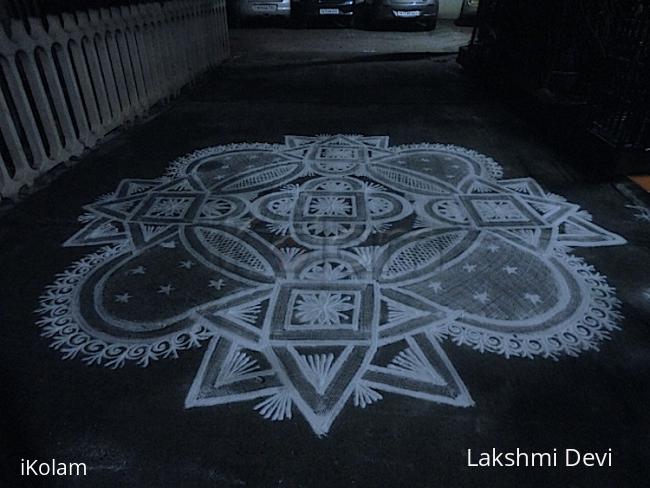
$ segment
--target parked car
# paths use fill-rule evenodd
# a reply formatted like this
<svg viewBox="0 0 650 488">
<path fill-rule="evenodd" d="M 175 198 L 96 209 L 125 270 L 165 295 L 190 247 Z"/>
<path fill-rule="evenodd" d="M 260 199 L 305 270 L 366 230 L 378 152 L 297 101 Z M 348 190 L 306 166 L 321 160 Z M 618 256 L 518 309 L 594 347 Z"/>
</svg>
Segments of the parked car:
<svg viewBox="0 0 650 488">
<path fill-rule="evenodd" d="M 459 18 L 455 22 L 455 24 L 461 26 L 475 26 L 477 22 L 478 16 L 478 12 L 479 0 L 463 0 L 463 1 Z"/>
<path fill-rule="evenodd" d="M 366 0 L 363 4 L 363 16 L 366 21 L 373 24 L 392 22 L 419 24 L 431 29 L 435 28 L 437 21 L 439 9 L 439 0 Z"/>
<path fill-rule="evenodd" d="M 237 8 L 237 12 L 236 13 L 240 19 L 269 16 L 290 17 L 291 13 L 291 0 L 240 0 L 236 2 Z"/>
<path fill-rule="evenodd" d="M 362 0 L 293 0 L 294 15 L 301 20 L 306 21 L 312 20 L 316 18 L 327 18 L 337 20 L 345 19 L 347 18 L 352 19 L 358 6 Z"/>
</svg>

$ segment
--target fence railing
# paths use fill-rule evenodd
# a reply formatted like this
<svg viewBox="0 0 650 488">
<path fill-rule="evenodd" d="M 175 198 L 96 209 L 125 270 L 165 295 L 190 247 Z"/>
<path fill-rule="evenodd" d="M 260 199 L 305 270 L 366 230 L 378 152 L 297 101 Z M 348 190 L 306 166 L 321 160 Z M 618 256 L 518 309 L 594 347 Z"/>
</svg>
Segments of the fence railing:
<svg viewBox="0 0 650 488">
<path fill-rule="evenodd" d="M 0 28 L 0 197 L 16 199 L 22 187 L 31 186 L 37 177 L 93 146 L 111 130 L 146 113 L 153 105 L 172 96 L 202 72 L 224 60 L 229 52 L 225 0 L 174 1 L 86 11 L 47 17 L 47 28 L 40 19 L 29 19 L 27 27 L 22 21 L 12 20 L 9 33 Z"/>
</svg>

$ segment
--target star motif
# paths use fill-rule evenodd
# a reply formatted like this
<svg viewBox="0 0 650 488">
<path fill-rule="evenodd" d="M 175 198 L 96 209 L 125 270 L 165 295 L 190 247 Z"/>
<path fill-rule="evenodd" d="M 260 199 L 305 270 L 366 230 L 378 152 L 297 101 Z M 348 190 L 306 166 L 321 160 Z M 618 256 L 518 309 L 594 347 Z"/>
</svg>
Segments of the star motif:
<svg viewBox="0 0 650 488">
<path fill-rule="evenodd" d="M 487 292 L 485 291 L 480 293 L 477 292 L 473 294 L 473 298 L 481 303 L 485 305 L 489 300 L 489 296 Z"/>
<path fill-rule="evenodd" d="M 72 283 L 64 276 L 41 302 L 48 334 L 69 355 L 76 352 L 113 367 L 133 360 L 145 364 L 207 341 L 203 361 L 185 401 L 187 408 L 252 400 L 254 409 L 270 420 L 290 419 L 298 410 L 318 436 L 326 434 L 344 406 L 367 407 L 388 392 L 466 407 L 474 402 L 440 343 L 449 340 L 508 357 L 553 357 L 593 348 L 599 339 L 598 331 L 611 330 L 618 320 L 615 293 L 600 276 L 572 260 L 572 246 L 618 245 L 626 241 L 589 221 L 574 205 L 553 200 L 531 178 L 501 179 L 499 166 L 463 149 L 443 146 L 389 150 L 387 138 L 352 136 L 288 137 L 285 148 L 262 153 L 257 146 L 202 151 L 191 165 L 175 166 L 165 179 L 121 184 L 115 193 L 88 207 L 94 216 L 65 244 L 95 246 L 98 236 L 115 245 L 75 266 L 73 273 L 93 277 Z M 155 313 L 122 304 L 140 301 L 139 289 L 123 285 L 130 275 L 158 275 L 148 283 L 150 296 L 160 294 Z M 211 262 L 212 273 L 188 286 L 173 276 Z M 109 208 L 116 226 L 141 226 L 142 233 L 120 233 L 104 225 Z M 103 310 L 110 328 L 78 319 Z M 374 240 L 372 234 L 397 221 L 400 231 Z M 581 317 L 592 317 L 593 335 L 578 332 Z M 465 283 L 463 296 L 447 297 L 457 280 Z M 546 292 L 560 289 L 569 299 L 556 303 Z M 523 286 L 516 277 L 519 263 L 531 283 Z M 650 305 L 650 288 L 641 287 L 638 299 Z M 541 227 L 554 229 L 547 240 L 536 239 Z M 128 340 L 150 325 L 152 330 L 135 341 Z M 141 185 L 142 200 L 134 200 L 135 185 Z M 62 300 L 69 300 L 69 310 L 61 317 Z M 323 154 L 317 171 L 311 155 Z M 558 209 L 543 216 L 537 206 Z M 415 222 L 414 229 L 403 228 L 399 222 Z M 241 277 L 245 284 L 230 292 Z M 364 165 L 352 161 L 363 155 Z M 139 210 L 147 198 L 146 214 Z M 87 351 L 88 340 L 97 346 Z M 557 259 L 544 259 L 552 251 Z"/>
<path fill-rule="evenodd" d="M 438 293 L 438 292 L 442 291 L 442 286 L 440 282 L 431 282 L 428 286 L 428 288 L 433 290 L 434 293 Z"/>
<path fill-rule="evenodd" d="M 130 298 L 132 298 L 132 296 L 127 292 L 126 292 L 122 294 L 115 295 L 115 302 L 120 303 L 128 303 Z"/>
<path fill-rule="evenodd" d="M 160 294 L 163 294 L 168 296 L 176 289 L 170 284 L 166 284 L 168 285 L 164 285 L 160 286 L 157 292 Z"/>
<path fill-rule="evenodd" d="M 220 279 L 216 280 L 210 280 L 208 287 L 211 287 L 217 289 L 215 290 L 219 290 L 225 286 L 225 283 L 223 279 Z"/>
<path fill-rule="evenodd" d="M 538 305 L 542 301 L 540 296 L 537 294 L 529 293 L 525 293 L 523 298 L 529 301 L 534 305 Z"/>
<path fill-rule="evenodd" d="M 186 261 L 182 261 L 179 263 L 179 267 L 190 270 L 195 264 L 193 261 L 189 260 L 184 260 Z"/>
</svg>

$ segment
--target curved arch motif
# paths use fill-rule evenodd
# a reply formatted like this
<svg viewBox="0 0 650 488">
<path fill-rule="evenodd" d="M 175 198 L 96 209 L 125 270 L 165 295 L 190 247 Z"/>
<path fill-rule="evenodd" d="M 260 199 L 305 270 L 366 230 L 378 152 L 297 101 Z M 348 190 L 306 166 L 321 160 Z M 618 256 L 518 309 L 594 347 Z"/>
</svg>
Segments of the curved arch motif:
<svg viewBox="0 0 650 488">
<path fill-rule="evenodd" d="M 507 357 L 556 357 L 593 348 L 617 326 L 619 303 L 604 277 L 570 252 L 572 248 L 624 244 L 626 240 L 594 224 L 587 213 L 557 195 L 547 194 L 532 178 L 501 179 L 501 169 L 492 159 L 461 147 L 432 144 L 390 147 L 386 137 L 350 135 L 288 136 L 282 145 L 243 144 L 203 149 L 172 163 L 165 177 L 155 180 L 123 180 L 114 192 L 85 207 L 81 229 L 66 242 L 67 246 L 106 246 L 69 267 L 42 295 L 39 326 L 65 357 L 81 356 L 84 361 L 117 367 L 134 360 L 145 366 L 153 359 L 176 356 L 179 351 L 208 342 L 204 357 L 185 401 L 188 408 L 257 399 L 255 409 L 268 419 L 282 420 L 298 409 L 318 435 L 326 433 L 347 403 L 364 408 L 389 392 L 456 406 L 470 406 L 473 400 L 440 344 L 446 340 Z"/>
</svg>

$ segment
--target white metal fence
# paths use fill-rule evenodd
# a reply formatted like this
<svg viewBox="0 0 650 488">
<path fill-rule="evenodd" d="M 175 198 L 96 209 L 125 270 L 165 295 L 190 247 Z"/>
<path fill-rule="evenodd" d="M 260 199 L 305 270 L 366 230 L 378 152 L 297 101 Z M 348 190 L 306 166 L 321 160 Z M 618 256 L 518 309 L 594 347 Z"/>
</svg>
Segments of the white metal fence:
<svg viewBox="0 0 650 488">
<path fill-rule="evenodd" d="M 0 197 L 15 199 L 22 187 L 32 185 L 36 177 L 94 145 L 111 130 L 145 113 L 152 105 L 173 95 L 200 73 L 224 60 L 229 52 L 225 0 L 206 0 L 184 1 L 179 0 L 158 4 L 142 4 L 128 7 L 94 10 L 47 18 L 47 29 L 39 19 L 29 19 L 28 30 L 21 21 L 12 21 L 9 35 L 0 28 Z"/>
</svg>

